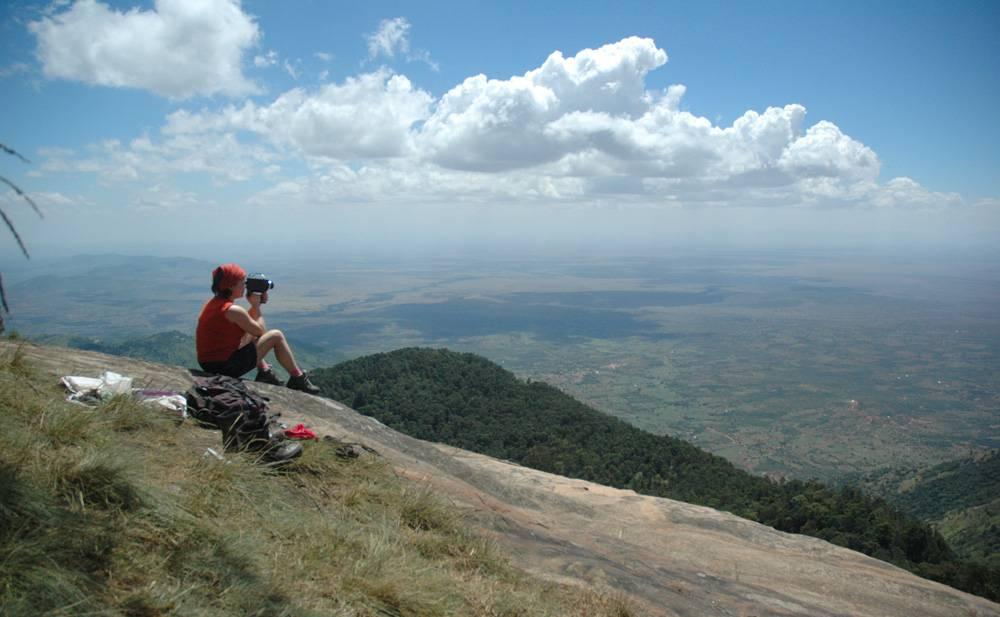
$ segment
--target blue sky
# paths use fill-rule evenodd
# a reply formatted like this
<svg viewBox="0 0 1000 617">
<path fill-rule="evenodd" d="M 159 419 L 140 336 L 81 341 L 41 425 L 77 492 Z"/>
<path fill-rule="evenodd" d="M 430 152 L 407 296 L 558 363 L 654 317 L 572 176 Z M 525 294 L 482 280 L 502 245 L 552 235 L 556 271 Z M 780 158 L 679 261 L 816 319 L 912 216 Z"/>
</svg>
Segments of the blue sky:
<svg viewBox="0 0 1000 617">
<path fill-rule="evenodd" d="M 51 3 L 13 2 L 0 7 L 0 82 L 5 100 L 0 139 L 32 159 L 30 167 L 5 156 L 0 172 L 33 194 L 48 216 L 38 223 L 10 192 L 0 202 L 39 253 L 105 249 L 173 253 L 218 240 L 239 244 L 249 228 L 267 231 L 263 245 L 293 249 L 334 244 L 348 249 L 415 245 L 632 246 L 701 241 L 812 244 L 995 244 L 1000 226 L 1000 126 L 992 119 L 1000 105 L 1000 5 L 994 2 L 864 2 L 368 3 L 163 0 L 143 3 L 80 1 Z"/>
</svg>

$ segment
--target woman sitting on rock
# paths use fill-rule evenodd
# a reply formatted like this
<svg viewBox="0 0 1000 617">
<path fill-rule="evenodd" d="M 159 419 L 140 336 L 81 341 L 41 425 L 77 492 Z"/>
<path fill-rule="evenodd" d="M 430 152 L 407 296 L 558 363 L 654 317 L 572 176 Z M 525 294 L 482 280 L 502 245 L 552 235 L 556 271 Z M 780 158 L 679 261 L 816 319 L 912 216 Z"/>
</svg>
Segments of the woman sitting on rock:
<svg viewBox="0 0 1000 617">
<path fill-rule="evenodd" d="M 238 265 L 230 263 L 222 265 L 213 270 L 211 289 L 214 295 L 204 306 L 199 317 L 196 332 L 196 347 L 199 364 L 206 372 L 239 378 L 256 366 L 258 370 L 255 381 L 281 386 L 280 381 L 264 359 L 272 350 L 277 361 L 291 376 L 284 386 L 312 394 L 319 393 L 319 388 L 312 384 L 296 363 L 290 346 L 281 330 L 267 330 L 260 307 L 267 302 L 267 291 L 246 293 L 246 298 L 250 306 L 248 310 L 234 303 L 233 299 L 242 297 L 246 290 L 246 271 Z"/>
</svg>

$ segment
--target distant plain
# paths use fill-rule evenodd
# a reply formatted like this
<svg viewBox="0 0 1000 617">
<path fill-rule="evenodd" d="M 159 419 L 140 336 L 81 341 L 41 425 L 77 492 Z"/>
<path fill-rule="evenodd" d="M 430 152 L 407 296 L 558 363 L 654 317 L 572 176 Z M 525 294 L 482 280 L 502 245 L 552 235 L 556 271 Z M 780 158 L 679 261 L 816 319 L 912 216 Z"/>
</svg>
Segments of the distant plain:
<svg viewBox="0 0 1000 617">
<path fill-rule="evenodd" d="M 547 381 L 591 405 L 650 431 L 681 437 L 757 473 L 829 479 L 896 466 L 925 466 L 1000 446 L 1000 260 L 995 256 L 876 256 L 811 252 L 697 253 L 649 257 L 493 258 L 275 260 L 246 267 L 265 270 L 277 283 L 265 312 L 270 326 L 283 328 L 309 362 L 316 366 L 406 346 L 435 346 L 481 354 L 523 377 Z M 197 311 L 207 298 L 211 262 L 192 259 L 104 255 L 39 261 L 4 272 L 12 312 L 7 326 L 25 336 L 66 335 L 113 341 L 170 330 L 192 334 Z"/>
</svg>

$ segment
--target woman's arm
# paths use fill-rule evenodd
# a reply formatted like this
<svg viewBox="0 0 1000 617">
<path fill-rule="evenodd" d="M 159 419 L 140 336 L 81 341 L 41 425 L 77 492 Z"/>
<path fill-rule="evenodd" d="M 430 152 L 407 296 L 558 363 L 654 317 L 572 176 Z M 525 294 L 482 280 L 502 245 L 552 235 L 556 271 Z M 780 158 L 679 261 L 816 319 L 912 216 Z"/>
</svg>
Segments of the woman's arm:
<svg viewBox="0 0 1000 617">
<path fill-rule="evenodd" d="M 225 315 L 226 319 L 236 324 L 247 333 L 255 337 L 263 336 L 265 329 L 260 321 L 258 321 L 260 312 L 259 306 L 252 307 L 250 312 L 240 306 L 233 304 L 226 311 Z M 257 312 L 257 318 L 252 317 L 252 312 Z"/>
</svg>

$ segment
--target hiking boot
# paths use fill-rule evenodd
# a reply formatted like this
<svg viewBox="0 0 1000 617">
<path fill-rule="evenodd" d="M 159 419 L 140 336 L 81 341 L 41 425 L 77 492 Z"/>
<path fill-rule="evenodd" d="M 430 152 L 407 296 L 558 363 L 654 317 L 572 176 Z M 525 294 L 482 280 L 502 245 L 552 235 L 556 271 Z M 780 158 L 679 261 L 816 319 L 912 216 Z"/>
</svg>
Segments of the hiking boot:
<svg viewBox="0 0 1000 617">
<path fill-rule="evenodd" d="M 271 385 L 282 385 L 281 380 L 276 375 L 272 369 L 269 368 L 265 370 L 258 370 L 255 380 L 255 382 L 268 384 Z"/>
<path fill-rule="evenodd" d="M 306 373 L 304 373 L 297 377 L 290 377 L 285 385 L 287 388 L 304 392 L 311 394 L 317 394 L 320 392 L 320 388 L 311 383 Z"/>
</svg>

